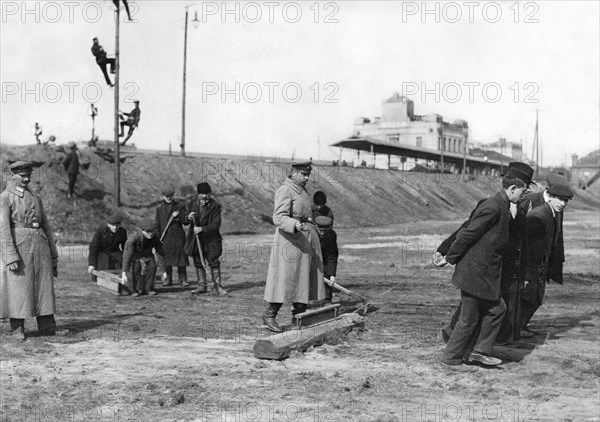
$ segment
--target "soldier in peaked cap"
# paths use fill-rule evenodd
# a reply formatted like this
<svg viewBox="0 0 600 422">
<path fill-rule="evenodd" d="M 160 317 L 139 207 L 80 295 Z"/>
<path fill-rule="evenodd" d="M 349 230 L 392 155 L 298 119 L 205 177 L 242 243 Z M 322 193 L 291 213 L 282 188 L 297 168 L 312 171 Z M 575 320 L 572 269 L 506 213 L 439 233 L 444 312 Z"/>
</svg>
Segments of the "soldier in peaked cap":
<svg viewBox="0 0 600 422">
<path fill-rule="evenodd" d="M 283 302 L 291 302 L 293 306 L 293 314 L 304 312 L 310 300 L 322 300 L 325 296 L 325 289 L 323 279 L 323 264 L 318 234 L 314 224 L 307 224 L 311 218 L 311 199 L 305 188 L 312 169 L 312 162 L 292 162 L 290 174 L 275 194 L 273 220 L 276 226 L 266 282 L 264 298 L 268 305 L 262 317 L 264 323 L 271 331 L 281 332 L 282 328 L 277 324 L 276 317 Z"/>
<path fill-rule="evenodd" d="M 122 268 L 123 251 L 128 237 L 125 228 L 121 227 L 122 218 L 120 214 L 116 213 L 107 218 L 105 223 L 103 223 L 99 226 L 94 234 L 89 246 L 88 267 L 88 272 L 91 274 L 93 270 L 113 270 Z M 96 276 L 92 275 L 92 281 L 96 281 Z"/>
<path fill-rule="evenodd" d="M 503 343 L 519 339 L 520 331 L 520 286 L 523 280 L 523 267 L 522 262 L 525 234 L 525 213 L 521 207 L 510 203 L 511 218 L 509 224 L 509 241 L 506 254 L 502 263 L 501 278 L 501 294 L 507 308 L 505 316 L 497 338 L 498 342 Z M 534 169 L 524 163 L 514 162 L 509 164 L 506 177 L 517 177 L 529 186 L 535 184 L 532 180 Z M 437 250 L 434 259 L 440 267 L 439 260 L 443 263 L 443 259 L 459 231 L 468 225 L 470 220 L 466 220 L 460 228 L 443 241 Z M 442 338 L 447 342 L 460 315 L 460 305 L 453 316 L 449 325 L 442 330 Z M 484 199 L 477 204 L 476 208 L 484 201 Z"/>
<path fill-rule="evenodd" d="M 186 268 L 188 264 L 188 259 L 184 251 L 185 243 L 185 234 L 182 224 L 186 222 L 185 217 L 185 208 L 184 203 L 174 199 L 175 190 L 170 187 L 162 189 L 162 203 L 157 207 L 155 217 L 157 225 L 157 233 L 161 237 L 164 251 L 165 251 L 165 271 L 163 283 L 164 286 L 169 286 L 173 284 L 173 266 L 177 267 L 178 283 L 183 286 L 189 286 L 187 279 Z"/>
<path fill-rule="evenodd" d="M 31 191 L 29 187 L 33 166 L 32 162 L 18 161 L 8 166 L 12 172 L 11 180 L 7 182 L 6 190 L 0 194 L 0 232 L 2 240 L 2 268 L 0 272 L 0 316 L 4 318 L 8 317 L 15 337 L 21 340 L 25 340 L 24 327 L 25 318 L 36 316 L 39 331 L 45 335 L 54 335 L 56 331 L 54 279 L 57 275 L 58 251 L 40 198 Z"/>
<path fill-rule="evenodd" d="M 527 234 L 525 248 L 527 260 L 525 265 L 524 286 L 521 297 L 522 318 L 521 325 L 524 337 L 530 337 L 536 333 L 527 327 L 532 317 L 542 304 L 545 293 L 545 285 L 551 279 L 560 284 L 563 282 L 564 242 L 563 244 L 562 224 L 563 212 L 569 200 L 573 198 L 573 193 L 566 180 L 556 178 L 551 181 L 553 182 L 543 193 L 545 201 L 542 205 L 531 209 L 527 214 L 526 221 Z"/>
<path fill-rule="evenodd" d="M 314 223 L 318 233 L 321 246 L 321 250 L 323 263 L 323 269 L 324 277 L 329 279 L 333 283 L 335 283 L 339 253 L 337 242 L 337 235 L 333 228 L 333 220 L 331 217 L 318 215 L 314 220 Z M 325 299 L 328 303 L 332 301 L 333 288 L 326 284 L 325 286 L 326 294 Z"/>
<path fill-rule="evenodd" d="M 197 289 L 193 290 L 191 294 L 202 294 L 208 292 L 206 274 L 209 266 L 214 289 L 216 295 L 227 295 L 227 291 L 222 286 L 220 263 L 220 257 L 222 253 L 222 237 L 220 233 L 221 217 L 221 205 L 212 198 L 212 190 L 207 181 L 197 184 L 197 197 L 192 199 L 186 209 L 187 213 L 186 219 L 192 222 L 186 238 L 185 253 L 193 258 L 199 285 Z M 201 249 L 202 258 L 199 251 L 198 245 Z"/>
<path fill-rule="evenodd" d="M 153 252 L 153 248 L 157 254 L 164 258 L 164 251 L 156 231 L 157 226 L 155 220 L 151 219 L 147 219 L 140 222 L 140 229 L 128 237 L 123 254 L 122 279 L 123 283 L 127 284 L 127 270 L 132 269 L 133 296 L 138 296 L 146 294 L 153 295 L 157 294 L 154 287 L 157 268 L 156 261 Z"/>
</svg>

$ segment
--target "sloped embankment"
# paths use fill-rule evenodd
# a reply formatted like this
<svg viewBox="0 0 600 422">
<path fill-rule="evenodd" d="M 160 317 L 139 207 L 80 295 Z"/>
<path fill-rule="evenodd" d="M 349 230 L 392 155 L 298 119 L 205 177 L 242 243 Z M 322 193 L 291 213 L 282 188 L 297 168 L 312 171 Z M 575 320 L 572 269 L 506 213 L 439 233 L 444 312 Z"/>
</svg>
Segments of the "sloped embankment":
<svg viewBox="0 0 600 422">
<path fill-rule="evenodd" d="M 195 185 L 201 181 L 209 181 L 216 198 L 223 206 L 223 233 L 271 232 L 273 228 L 271 221 L 273 195 L 285 177 L 287 170 L 287 164 L 240 158 L 197 158 L 149 154 L 129 154 L 121 169 L 121 210 L 127 217 L 126 226 L 131 230 L 141 218 L 154 216 L 154 210 L 161 200 L 160 190 L 166 186 L 176 187 L 176 197 L 189 198 L 195 194 Z M 343 227 L 377 226 L 427 220 L 451 220 L 465 218 L 479 199 L 487 196 L 499 188 L 499 180 L 480 177 L 474 180 L 460 181 L 458 176 L 342 167 L 316 166 L 308 186 L 309 194 L 321 189 L 328 194 L 328 202 L 335 214 L 336 226 Z M 113 166 L 85 147 L 80 150 L 81 160 L 85 165 L 77 183 L 77 194 L 75 200 L 66 199 L 67 176 L 60 163 L 65 153 L 50 147 L 35 146 L 19 147 L 2 145 L 3 178 L 0 188 L 4 189 L 8 175 L 7 162 L 26 158 L 42 164 L 35 173 L 32 188 L 41 195 L 53 229 L 63 242 L 86 243 L 97 225 L 114 210 L 112 203 L 112 192 L 114 184 Z M 598 199 L 584 191 L 580 191 L 570 205 L 573 208 L 594 209 L 599 207 Z"/>
</svg>

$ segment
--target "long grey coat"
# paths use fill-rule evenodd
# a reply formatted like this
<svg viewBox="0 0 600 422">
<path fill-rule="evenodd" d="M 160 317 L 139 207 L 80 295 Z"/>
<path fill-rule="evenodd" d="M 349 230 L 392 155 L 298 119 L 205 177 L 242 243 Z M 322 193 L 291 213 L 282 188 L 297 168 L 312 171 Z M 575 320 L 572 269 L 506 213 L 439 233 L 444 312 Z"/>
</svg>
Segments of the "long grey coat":
<svg viewBox="0 0 600 422">
<path fill-rule="evenodd" d="M 51 315 L 55 313 L 55 298 L 52 259 L 58 257 L 57 251 L 52 233 L 40 199 L 30 191 L 18 189 L 13 181 L 8 181 L 6 190 L 0 194 L 0 233 L 2 241 L 2 268 L 0 274 L 0 316 L 21 319 L 36 316 Z M 9 271 L 7 266 L 12 263 L 20 261 L 18 271 Z M 37 221 L 39 228 L 27 228 L 23 226 L 31 226 L 31 221 Z"/>
<path fill-rule="evenodd" d="M 309 223 L 304 223 L 305 229 L 296 233 L 294 227 L 297 221 L 307 222 L 311 214 L 311 200 L 305 188 L 295 183 L 289 176 L 275 194 L 273 221 L 277 227 L 273 241 L 265 290 L 264 300 L 273 303 L 282 303 L 286 302 L 307 304 L 311 300 L 319 300 L 325 298 L 325 291 L 323 279 L 323 264 L 319 239 L 315 227 Z"/>
</svg>

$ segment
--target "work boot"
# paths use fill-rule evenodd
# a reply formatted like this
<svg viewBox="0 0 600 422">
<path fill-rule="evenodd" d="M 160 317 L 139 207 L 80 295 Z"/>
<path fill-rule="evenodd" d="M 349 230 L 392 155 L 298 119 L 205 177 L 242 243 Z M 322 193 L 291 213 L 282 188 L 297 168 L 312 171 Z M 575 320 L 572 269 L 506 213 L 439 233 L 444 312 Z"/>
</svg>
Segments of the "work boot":
<svg viewBox="0 0 600 422">
<path fill-rule="evenodd" d="M 166 266 L 165 270 L 166 274 L 166 279 L 163 283 L 163 286 L 171 286 L 173 285 L 172 270 L 172 266 Z"/>
<path fill-rule="evenodd" d="M 215 268 L 211 268 L 211 274 L 213 282 L 214 288 L 215 293 L 220 296 L 224 296 L 228 294 L 227 290 L 224 289 L 221 283 L 221 272 L 219 267 Z"/>
<path fill-rule="evenodd" d="M 282 305 L 281 303 L 269 303 L 266 310 L 263 314 L 262 319 L 264 323 L 270 331 L 277 332 L 283 332 L 283 330 L 278 324 L 276 320 L 276 316 L 278 312 Z"/>
<path fill-rule="evenodd" d="M 326 294 L 325 297 L 325 302 L 330 304 L 332 303 L 332 299 L 333 289 L 331 286 L 325 285 Z"/>
<path fill-rule="evenodd" d="M 196 272 L 198 280 L 198 287 L 190 292 L 193 294 L 202 294 L 207 292 L 207 284 L 206 273 L 204 269 L 205 268 L 196 268 Z"/>
<path fill-rule="evenodd" d="M 12 338 L 19 341 L 25 341 L 24 325 L 25 321 L 24 319 L 18 319 L 10 318 L 11 334 Z"/>
<path fill-rule="evenodd" d="M 184 266 L 178 266 L 178 279 L 179 283 L 181 286 L 186 287 L 190 286 L 190 285 L 187 280 L 187 274 L 186 267 Z"/>
</svg>

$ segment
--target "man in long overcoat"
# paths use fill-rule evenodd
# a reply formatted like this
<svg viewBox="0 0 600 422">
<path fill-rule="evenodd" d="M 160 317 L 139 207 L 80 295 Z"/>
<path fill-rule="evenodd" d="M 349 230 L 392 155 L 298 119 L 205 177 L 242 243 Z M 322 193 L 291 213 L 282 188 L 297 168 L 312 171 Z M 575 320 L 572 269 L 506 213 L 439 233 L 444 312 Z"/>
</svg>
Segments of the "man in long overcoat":
<svg viewBox="0 0 600 422">
<path fill-rule="evenodd" d="M 95 232 L 89 246 L 88 267 L 89 274 L 94 270 L 114 270 L 121 269 L 124 248 L 127 240 L 127 233 L 125 228 L 121 227 L 122 218 L 117 212 L 107 218 L 106 223 L 102 223 Z M 96 281 L 96 276 L 92 275 L 92 281 Z"/>
<path fill-rule="evenodd" d="M 207 293 L 206 266 L 210 267 L 214 290 L 217 295 L 227 295 L 228 293 L 222 286 L 220 263 L 220 257 L 222 253 L 222 237 L 220 233 L 221 217 L 221 205 L 212 198 L 212 190 L 208 182 L 202 182 L 197 185 L 197 197 L 191 200 L 186 210 L 187 214 L 186 218 L 192 223 L 186 236 L 185 251 L 187 255 L 192 257 L 197 274 L 199 286 L 190 293 L 195 294 Z"/>
<path fill-rule="evenodd" d="M 263 315 L 263 321 L 271 331 L 278 332 L 282 331 L 276 320 L 276 315 L 284 302 L 291 302 L 293 306 L 293 314 L 304 312 L 310 300 L 322 300 L 325 296 L 325 289 L 323 279 L 323 263 L 318 234 L 313 224 L 308 223 L 312 217 L 311 206 L 311 199 L 305 188 L 312 169 L 312 162 L 293 162 L 290 174 L 275 194 L 273 220 L 276 227 L 269 265 L 264 297 L 268 305 Z"/>
<path fill-rule="evenodd" d="M 188 259 L 184 250 L 186 236 L 182 225 L 185 221 L 185 208 L 182 202 L 174 200 L 174 189 L 167 188 L 162 191 L 163 202 L 157 207 L 155 218 L 157 225 L 157 232 L 162 238 L 163 248 L 165 252 L 165 264 L 166 278 L 163 284 L 165 286 L 169 286 L 173 284 L 173 266 L 177 267 L 179 284 L 183 286 L 189 286 L 187 279 L 186 268 L 188 264 Z"/>
<path fill-rule="evenodd" d="M 506 254 L 503 261 L 502 270 L 501 287 L 502 297 L 507 307 L 504 319 L 497 340 L 500 344 L 515 340 L 519 340 L 521 323 L 520 308 L 520 289 L 524 274 L 522 262 L 525 237 L 526 233 L 525 224 L 525 212 L 521 206 L 522 200 L 520 204 L 510 204 L 511 218 L 509 224 L 509 240 Z M 523 162 L 510 162 L 506 175 L 520 178 L 529 186 L 532 182 L 531 178 L 535 170 Z M 446 255 L 460 230 L 468 226 L 472 213 L 468 220 L 463 223 L 460 228 L 443 241 L 437 249 L 438 259 Z M 460 305 L 453 316 L 449 325 L 442 330 L 442 337 L 446 343 L 460 315 Z M 475 209 L 485 201 L 481 199 Z"/>
<path fill-rule="evenodd" d="M 55 306 L 54 278 L 57 274 L 58 251 L 40 198 L 33 193 L 29 187 L 33 166 L 31 162 L 19 161 L 9 165 L 13 175 L 7 183 L 6 190 L 0 194 L 0 231 L 2 242 L 2 266 L 0 280 L 0 317 L 9 318 L 14 337 L 25 340 L 24 327 L 25 318 L 36 316 L 39 331 L 46 335 L 54 335 L 56 331 L 56 323 L 54 318 Z"/>
<path fill-rule="evenodd" d="M 447 264 L 457 264 L 451 282 L 461 290 L 461 309 L 459 319 L 448 341 L 441 360 L 449 369 L 460 371 L 470 371 L 474 368 L 463 365 L 463 359 L 470 359 L 489 364 L 498 364 L 497 360 L 489 356 L 502 323 L 506 307 L 501 295 L 501 278 L 503 261 L 509 241 L 510 203 L 519 203 L 527 189 L 526 182 L 516 177 L 505 175 L 502 180 L 502 191 L 482 202 L 474 212 L 467 226 L 459 232 L 456 239 L 452 244 L 445 258 Z M 471 345 L 478 336 L 477 348 L 470 352 Z"/>
<path fill-rule="evenodd" d="M 568 201 L 573 197 L 573 193 L 567 184 L 554 184 L 546 190 L 547 201 L 542 205 L 532 209 L 527 215 L 526 219 L 527 231 L 526 252 L 527 260 L 525 268 L 525 286 L 522 292 L 522 327 L 526 327 L 534 314 L 542 304 L 545 293 L 545 285 L 551 278 L 562 284 L 562 260 L 564 260 L 564 251 L 562 243 L 562 233 L 561 229 L 562 215 Z"/>
</svg>

